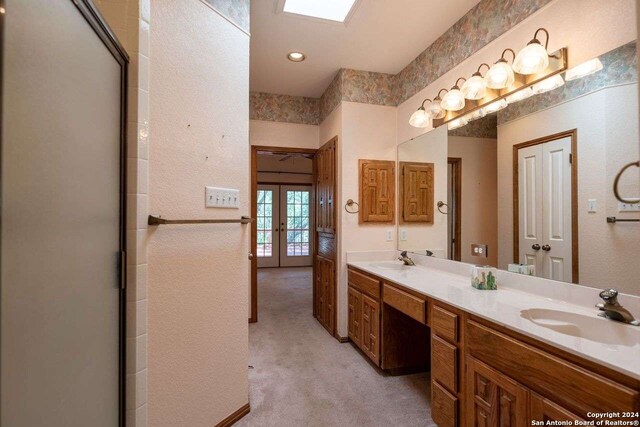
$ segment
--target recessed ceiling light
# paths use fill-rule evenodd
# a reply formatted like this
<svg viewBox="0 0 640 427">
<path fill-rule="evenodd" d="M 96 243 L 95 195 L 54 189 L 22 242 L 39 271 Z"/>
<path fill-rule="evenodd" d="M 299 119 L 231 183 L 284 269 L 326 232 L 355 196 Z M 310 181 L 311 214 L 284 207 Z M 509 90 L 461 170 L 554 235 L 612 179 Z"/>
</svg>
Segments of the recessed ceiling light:
<svg viewBox="0 0 640 427">
<path fill-rule="evenodd" d="M 284 0 L 284 4 L 283 11 L 289 13 L 339 22 L 345 22 L 357 0 Z"/>
<path fill-rule="evenodd" d="M 301 52 L 297 52 L 295 51 L 287 54 L 287 57 L 290 61 L 295 62 L 301 62 L 305 60 L 306 58 L 305 54 Z"/>
</svg>

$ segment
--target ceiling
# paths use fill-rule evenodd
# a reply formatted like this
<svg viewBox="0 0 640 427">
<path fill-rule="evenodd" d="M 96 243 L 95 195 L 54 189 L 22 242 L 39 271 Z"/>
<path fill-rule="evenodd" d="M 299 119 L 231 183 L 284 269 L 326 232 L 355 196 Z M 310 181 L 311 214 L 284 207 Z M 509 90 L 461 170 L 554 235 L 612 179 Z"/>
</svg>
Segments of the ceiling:
<svg viewBox="0 0 640 427">
<path fill-rule="evenodd" d="M 278 0 L 253 0 L 251 5 L 250 91 L 312 97 L 320 97 L 340 68 L 345 68 L 395 74 L 401 70 L 475 5 L 480 0 L 360 0 L 347 25 L 277 12 Z M 287 60 L 286 54 L 291 51 L 302 51 L 308 56 L 304 62 L 296 63 Z"/>
</svg>

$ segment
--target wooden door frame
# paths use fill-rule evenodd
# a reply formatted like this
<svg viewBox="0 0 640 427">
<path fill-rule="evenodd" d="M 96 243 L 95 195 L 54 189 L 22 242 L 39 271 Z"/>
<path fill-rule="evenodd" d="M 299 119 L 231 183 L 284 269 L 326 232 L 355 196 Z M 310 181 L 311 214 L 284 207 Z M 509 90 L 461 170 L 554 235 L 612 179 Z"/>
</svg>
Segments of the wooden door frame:
<svg viewBox="0 0 640 427">
<path fill-rule="evenodd" d="M 452 259 L 456 261 L 461 261 L 461 200 L 462 178 L 462 158 L 458 157 L 448 157 L 447 162 L 452 165 L 452 174 L 453 184 L 455 187 L 455 211 L 454 211 L 456 220 L 454 224 L 453 235 L 456 243 L 455 248 L 455 252 Z"/>
<path fill-rule="evenodd" d="M 315 178 L 316 170 L 315 166 L 317 149 L 311 149 L 288 147 L 265 146 L 251 145 L 250 160 L 251 181 L 250 190 L 250 212 L 251 218 L 257 218 L 257 199 L 256 197 L 258 186 L 257 156 L 259 151 L 268 152 L 274 154 L 313 154 L 312 181 L 312 198 L 315 193 Z M 252 255 L 251 260 L 251 270 L 250 279 L 251 299 L 250 304 L 251 310 L 251 314 L 249 318 L 249 323 L 254 323 L 258 321 L 257 300 L 258 302 L 257 289 L 257 220 L 251 222 L 251 238 L 250 242 Z M 310 230 L 315 230 L 315 215 L 312 215 Z M 315 276 L 315 262 L 312 262 L 312 281 Z M 311 245 L 312 255 L 312 261 L 315 257 L 315 245 Z"/>
<path fill-rule="evenodd" d="M 512 160 L 513 164 L 513 255 L 514 263 L 519 263 L 519 192 L 518 159 L 518 150 L 556 140 L 568 137 L 571 137 L 571 219 L 572 241 L 572 283 L 578 283 L 579 279 L 578 214 L 578 159 L 577 136 L 577 128 L 546 136 L 514 145 L 513 148 Z"/>
</svg>

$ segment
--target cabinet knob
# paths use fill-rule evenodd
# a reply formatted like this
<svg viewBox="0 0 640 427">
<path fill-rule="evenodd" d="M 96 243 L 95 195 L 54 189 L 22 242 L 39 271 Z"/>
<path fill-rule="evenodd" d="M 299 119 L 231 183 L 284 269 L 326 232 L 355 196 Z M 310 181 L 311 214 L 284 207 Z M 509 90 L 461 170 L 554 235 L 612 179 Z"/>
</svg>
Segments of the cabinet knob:
<svg viewBox="0 0 640 427">
<path fill-rule="evenodd" d="M 536 250 L 540 250 L 541 246 L 540 245 L 536 243 L 537 244 L 533 244 L 532 247 L 532 249 L 538 251 Z"/>
<path fill-rule="evenodd" d="M 546 251 L 550 251 L 551 247 L 548 245 L 543 245 L 542 248 L 542 250 Z"/>
<path fill-rule="evenodd" d="M 253 253 L 248 253 L 248 259 L 251 260 L 252 260 L 254 256 Z"/>
</svg>

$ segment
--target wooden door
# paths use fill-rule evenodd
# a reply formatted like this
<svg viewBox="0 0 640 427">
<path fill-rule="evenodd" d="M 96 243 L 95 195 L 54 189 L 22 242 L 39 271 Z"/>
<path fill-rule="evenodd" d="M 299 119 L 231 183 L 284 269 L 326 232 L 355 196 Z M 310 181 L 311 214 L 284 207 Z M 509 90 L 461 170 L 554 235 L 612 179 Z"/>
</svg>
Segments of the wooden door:
<svg viewBox="0 0 640 427">
<path fill-rule="evenodd" d="M 535 393 L 531 393 L 530 408 L 530 417 L 531 421 L 543 421 L 547 426 L 547 422 L 566 421 L 570 421 L 574 423 L 578 420 L 582 421 L 582 418 L 567 410 L 555 403 Z"/>
<path fill-rule="evenodd" d="M 359 223 L 366 223 L 373 222 L 382 223 L 394 223 L 395 214 L 395 161 L 367 160 L 359 160 L 360 180 L 360 196 Z"/>
<path fill-rule="evenodd" d="M 466 403 L 467 407 L 466 417 L 467 425 L 477 427 L 523 427 L 528 425 L 528 390 L 524 387 L 508 377 L 485 364 L 471 357 L 467 357 L 467 381 L 466 385 L 467 389 Z"/>
<path fill-rule="evenodd" d="M 361 340 L 362 304 L 362 294 L 357 290 L 349 286 L 348 293 L 348 336 L 359 348 L 361 345 Z"/>
<path fill-rule="evenodd" d="M 380 328 L 379 321 L 380 315 L 379 302 L 362 293 L 362 321 L 361 326 L 362 330 L 361 341 L 361 347 L 366 354 L 370 357 L 375 364 L 379 364 L 379 342 Z"/>
<path fill-rule="evenodd" d="M 414 222 L 433 223 L 434 215 L 434 188 L 433 184 L 434 174 L 434 167 L 433 163 L 400 162 L 401 173 L 400 200 L 401 218 L 402 222 Z"/>
<path fill-rule="evenodd" d="M 324 173 L 326 152 L 321 148 L 316 155 L 316 230 L 319 232 L 323 232 L 325 225 L 325 207 L 326 193 Z"/>
<path fill-rule="evenodd" d="M 518 197 L 519 205 L 518 209 L 519 225 L 519 262 L 523 264 L 534 265 L 536 270 L 536 275 L 541 275 L 543 270 L 543 252 L 541 248 L 544 244 L 542 217 L 542 179 L 543 170 L 542 161 L 542 145 L 536 145 L 518 150 Z"/>
</svg>

